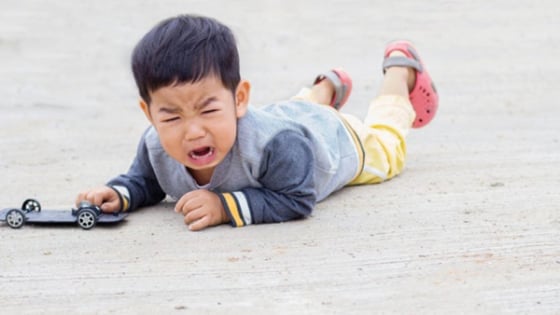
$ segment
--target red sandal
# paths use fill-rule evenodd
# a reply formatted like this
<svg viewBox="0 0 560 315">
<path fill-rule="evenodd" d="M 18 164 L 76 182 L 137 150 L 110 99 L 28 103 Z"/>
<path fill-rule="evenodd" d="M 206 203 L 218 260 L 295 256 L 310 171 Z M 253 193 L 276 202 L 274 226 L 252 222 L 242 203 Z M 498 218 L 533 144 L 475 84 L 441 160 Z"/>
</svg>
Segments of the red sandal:
<svg viewBox="0 0 560 315">
<path fill-rule="evenodd" d="M 395 66 L 410 67 L 416 70 L 416 80 L 415 85 L 409 94 L 409 98 L 416 113 L 416 118 L 413 124 L 412 128 L 419 128 L 428 124 L 434 117 L 438 108 L 439 98 L 434 84 L 417 52 L 412 44 L 406 41 L 396 41 L 391 43 L 386 47 L 384 55 L 383 69 L 384 73 L 386 69 Z M 388 57 L 395 50 L 401 51 L 407 57 L 399 56 Z"/>
<path fill-rule="evenodd" d="M 330 81 L 334 86 L 335 91 L 332 99 L 329 105 L 338 110 L 345 104 L 349 97 L 351 93 L 352 89 L 352 81 L 348 73 L 342 69 L 336 68 L 325 73 L 319 74 L 314 81 L 313 85 L 315 85 L 322 81 L 326 79 Z"/>
</svg>

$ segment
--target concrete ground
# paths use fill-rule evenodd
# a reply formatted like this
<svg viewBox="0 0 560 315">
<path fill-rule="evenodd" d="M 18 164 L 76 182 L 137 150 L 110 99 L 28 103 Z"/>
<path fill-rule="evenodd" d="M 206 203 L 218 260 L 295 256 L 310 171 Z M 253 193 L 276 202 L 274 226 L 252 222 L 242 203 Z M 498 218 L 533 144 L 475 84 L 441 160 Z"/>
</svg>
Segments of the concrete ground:
<svg viewBox="0 0 560 315">
<path fill-rule="evenodd" d="M 79 190 L 100 184 L 129 167 L 138 138 L 148 124 L 137 107 L 137 94 L 129 69 L 129 55 L 136 41 L 154 24 L 164 18 L 186 12 L 211 15 L 231 26 L 239 39 L 243 75 L 254 83 L 252 102 L 255 106 L 288 97 L 318 73 L 333 66 L 344 66 L 354 77 L 355 91 L 344 111 L 363 116 L 380 83 L 383 46 L 394 38 L 414 40 L 436 82 L 441 98 L 440 112 L 430 126 L 410 133 L 408 169 L 399 177 L 381 185 L 346 188 L 318 205 L 312 217 L 300 221 L 235 229 L 225 225 L 196 233 L 187 230 L 170 202 L 136 212 L 122 224 L 85 231 L 73 226 L 27 226 L 15 231 L 0 223 L 0 314 L 118 313 L 123 314 L 368 314 L 381 313 L 560 314 L 560 108 L 557 97 L 560 68 L 560 4 L 556 1 L 397 1 L 192 1 L 144 1 L 2 0 L 0 8 L 0 208 L 17 206 L 27 197 L 37 197 L 45 208 L 69 208 Z"/>
</svg>

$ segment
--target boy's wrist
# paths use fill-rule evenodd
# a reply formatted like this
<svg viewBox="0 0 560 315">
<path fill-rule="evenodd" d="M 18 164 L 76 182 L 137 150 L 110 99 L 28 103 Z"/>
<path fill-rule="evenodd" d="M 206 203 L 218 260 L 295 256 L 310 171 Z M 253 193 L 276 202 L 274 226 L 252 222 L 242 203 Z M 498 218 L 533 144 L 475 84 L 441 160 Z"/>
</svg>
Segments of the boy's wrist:
<svg viewBox="0 0 560 315">
<path fill-rule="evenodd" d="M 223 205 L 220 200 L 220 208 L 219 208 L 221 219 L 221 223 L 230 223 L 230 219 Z"/>
<path fill-rule="evenodd" d="M 130 195 L 129 191 L 125 186 L 117 185 L 108 185 L 109 188 L 113 189 L 117 195 L 119 199 L 120 205 L 120 212 L 125 212 L 129 210 L 130 206 Z"/>
</svg>

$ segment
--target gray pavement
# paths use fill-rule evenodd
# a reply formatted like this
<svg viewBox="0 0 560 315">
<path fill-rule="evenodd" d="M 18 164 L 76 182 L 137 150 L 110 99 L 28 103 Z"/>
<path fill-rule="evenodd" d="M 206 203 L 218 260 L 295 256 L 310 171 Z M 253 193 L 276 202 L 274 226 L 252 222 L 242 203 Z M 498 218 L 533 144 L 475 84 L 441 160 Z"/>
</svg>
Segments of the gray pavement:
<svg viewBox="0 0 560 315">
<path fill-rule="evenodd" d="M 253 81 L 252 103 L 256 106 L 290 96 L 319 72 L 334 66 L 344 66 L 354 77 L 355 91 L 344 111 L 362 116 L 381 81 L 380 60 L 385 43 L 401 37 L 415 41 L 440 91 L 441 109 L 431 125 L 410 134 L 408 169 L 397 178 L 381 185 L 347 188 L 318 205 L 312 217 L 300 221 L 235 229 L 223 225 L 197 233 L 189 232 L 169 202 L 131 214 L 124 224 L 85 231 L 75 227 L 26 226 L 16 231 L 0 223 L 0 314 L 116 313 L 121 314 L 373 314 L 378 313 L 431 314 L 467 313 L 474 314 L 560 314 L 560 107 L 557 100 L 560 46 L 560 5 L 555 1 L 357 1 L 79 1 L 1 0 L 0 9 L 0 208 L 18 206 L 26 197 L 37 197 L 45 208 L 70 207 L 78 190 L 101 184 L 129 167 L 139 135 L 149 125 L 137 106 L 137 95 L 128 65 L 131 48 L 150 27 L 163 18 L 185 12 L 211 15 L 231 26 L 239 39 L 243 76 Z"/>
</svg>

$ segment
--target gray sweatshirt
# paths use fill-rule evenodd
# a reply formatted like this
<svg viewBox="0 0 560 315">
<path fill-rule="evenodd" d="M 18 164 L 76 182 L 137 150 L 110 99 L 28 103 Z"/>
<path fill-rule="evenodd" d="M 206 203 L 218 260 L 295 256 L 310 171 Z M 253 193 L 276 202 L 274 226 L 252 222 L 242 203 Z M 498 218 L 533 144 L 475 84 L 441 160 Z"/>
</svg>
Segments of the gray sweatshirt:
<svg viewBox="0 0 560 315">
<path fill-rule="evenodd" d="M 310 214 L 315 204 L 351 181 L 363 169 L 363 150 L 354 133 L 339 114 L 330 108 L 302 101 L 287 101 L 281 103 L 255 108 L 250 107 L 245 116 L 239 119 L 235 144 L 225 158 L 215 169 L 210 182 L 203 186 L 198 185 L 185 166 L 170 157 L 162 147 L 155 129 L 151 126 L 141 138 L 135 158 L 128 172 L 110 181 L 108 185 L 125 187 L 129 196 L 130 210 L 160 202 L 167 195 L 178 199 L 191 190 L 206 189 L 218 194 L 229 217 L 232 226 L 243 226 L 249 224 L 279 222 L 304 217 Z"/>
</svg>

